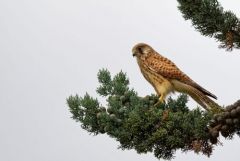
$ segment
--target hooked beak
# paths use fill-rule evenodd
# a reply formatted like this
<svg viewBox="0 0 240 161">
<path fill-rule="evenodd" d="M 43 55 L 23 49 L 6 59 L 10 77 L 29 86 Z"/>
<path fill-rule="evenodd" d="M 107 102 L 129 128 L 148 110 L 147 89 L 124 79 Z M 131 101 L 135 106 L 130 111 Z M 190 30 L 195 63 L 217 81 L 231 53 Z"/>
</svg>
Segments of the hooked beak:
<svg viewBox="0 0 240 161">
<path fill-rule="evenodd" d="M 135 50 L 134 48 L 132 52 L 133 54 L 132 53 L 133 57 L 137 56 L 142 54 L 143 52 L 141 48 L 135 48 Z"/>
<path fill-rule="evenodd" d="M 132 54 L 133 52 L 132 56 L 133 54 L 133 58 L 134 57 L 138 55 L 139 54 L 137 50 L 133 50 Z"/>
</svg>

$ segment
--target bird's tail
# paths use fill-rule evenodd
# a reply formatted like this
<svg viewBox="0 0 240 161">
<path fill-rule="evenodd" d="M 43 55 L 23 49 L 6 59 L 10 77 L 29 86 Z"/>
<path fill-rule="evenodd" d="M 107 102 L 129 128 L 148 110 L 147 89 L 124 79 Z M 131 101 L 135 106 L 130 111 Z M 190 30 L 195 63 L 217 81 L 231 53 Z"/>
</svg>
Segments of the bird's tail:
<svg viewBox="0 0 240 161">
<path fill-rule="evenodd" d="M 188 93 L 192 98 L 204 108 L 209 111 L 211 111 L 215 113 L 221 112 L 223 110 L 222 107 L 215 102 L 207 96 L 198 90 L 193 87 L 190 86 L 189 88 L 191 88 Z"/>
<path fill-rule="evenodd" d="M 189 85 L 182 83 L 178 81 L 174 81 L 173 84 L 178 92 L 182 92 L 187 94 L 191 96 L 196 102 L 208 111 L 211 111 L 215 113 L 221 112 L 223 110 L 221 106 L 220 106 L 215 102 L 212 100 L 207 96 L 197 89 Z"/>
</svg>

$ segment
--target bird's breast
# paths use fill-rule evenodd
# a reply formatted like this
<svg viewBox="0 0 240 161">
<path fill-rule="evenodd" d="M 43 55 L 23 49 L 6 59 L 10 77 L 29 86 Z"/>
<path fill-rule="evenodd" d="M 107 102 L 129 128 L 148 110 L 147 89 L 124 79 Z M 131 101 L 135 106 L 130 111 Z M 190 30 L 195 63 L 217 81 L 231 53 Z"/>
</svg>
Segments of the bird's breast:
<svg viewBox="0 0 240 161">
<path fill-rule="evenodd" d="M 140 68 L 141 72 L 147 81 L 148 81 L 152 84 L 158 82 L 160 84 L 165 80 L 164 77 L 163 77 L 159 74 L 155 72 L 150 69 L 140 60 L 137 61 Z"/>
<path fill-rule="evenodd" d="M 147 81 L 153 86 L 155 90 L 158 94 L 159 95 L 163 94 L 167 93 L 166 94 L 174 90 L 173 89 L 173 88 L 171 83 L 165 78 L 161 75 L 157 73 L 155 72 L 157 71 L 153 71 L 150 69 L 145 65 L 143 63 L 139 61 L 138 63 L 140 68 L 141 72 Z"/>
</svg>

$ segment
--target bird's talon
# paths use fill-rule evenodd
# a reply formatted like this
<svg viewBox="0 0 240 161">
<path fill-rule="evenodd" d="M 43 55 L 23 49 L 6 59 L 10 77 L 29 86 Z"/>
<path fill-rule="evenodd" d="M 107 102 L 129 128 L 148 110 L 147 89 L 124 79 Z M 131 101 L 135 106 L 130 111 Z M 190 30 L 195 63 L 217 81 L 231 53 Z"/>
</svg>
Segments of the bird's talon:
<svg viewBox="0 0 240 161">
<path fill-rule="evenodd" d="M 166 103 L 164 98 L 162 97 L 160 97 L 159 101 L 164 104 Z"/>
<path fill-rule="evenodd" d="M 164 99 L 160 98 L 158 102 L 154 104 L 155 107 L 159 106 L 161 104 L 165 104 L 166 103 Z"/>
</svg>

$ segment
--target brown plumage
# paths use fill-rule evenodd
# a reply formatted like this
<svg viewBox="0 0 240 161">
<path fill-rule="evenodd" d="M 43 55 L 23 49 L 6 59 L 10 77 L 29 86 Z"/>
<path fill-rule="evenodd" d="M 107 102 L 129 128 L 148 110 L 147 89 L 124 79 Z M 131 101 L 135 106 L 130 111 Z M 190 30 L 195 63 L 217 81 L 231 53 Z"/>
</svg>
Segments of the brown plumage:
<svg viewBox="0 0 240 161">
<path fill-rule="evenodd" d="M 175 91 L 188 94 L 197 102 L 203 107 L 207 110 L 211 110 L 211 108 L 217 108 L 221 107 L 207 96 L 217 99 L 217 97 L 213 94 L 199 85 L 195 82 L 189 77 L 185 74 L 172 62 L 155 51 L 152 47 L 148 45 L 143 43 L 138 43 L 140 44 L 135 45 L 132 50 L 133 54 L 136 58 L 141 71 L 143 75 L 154 88 L 160 98 L 158 99 L 162 102 L 165 102 L 165 99 L 168 94 Z"/>
</svg>

